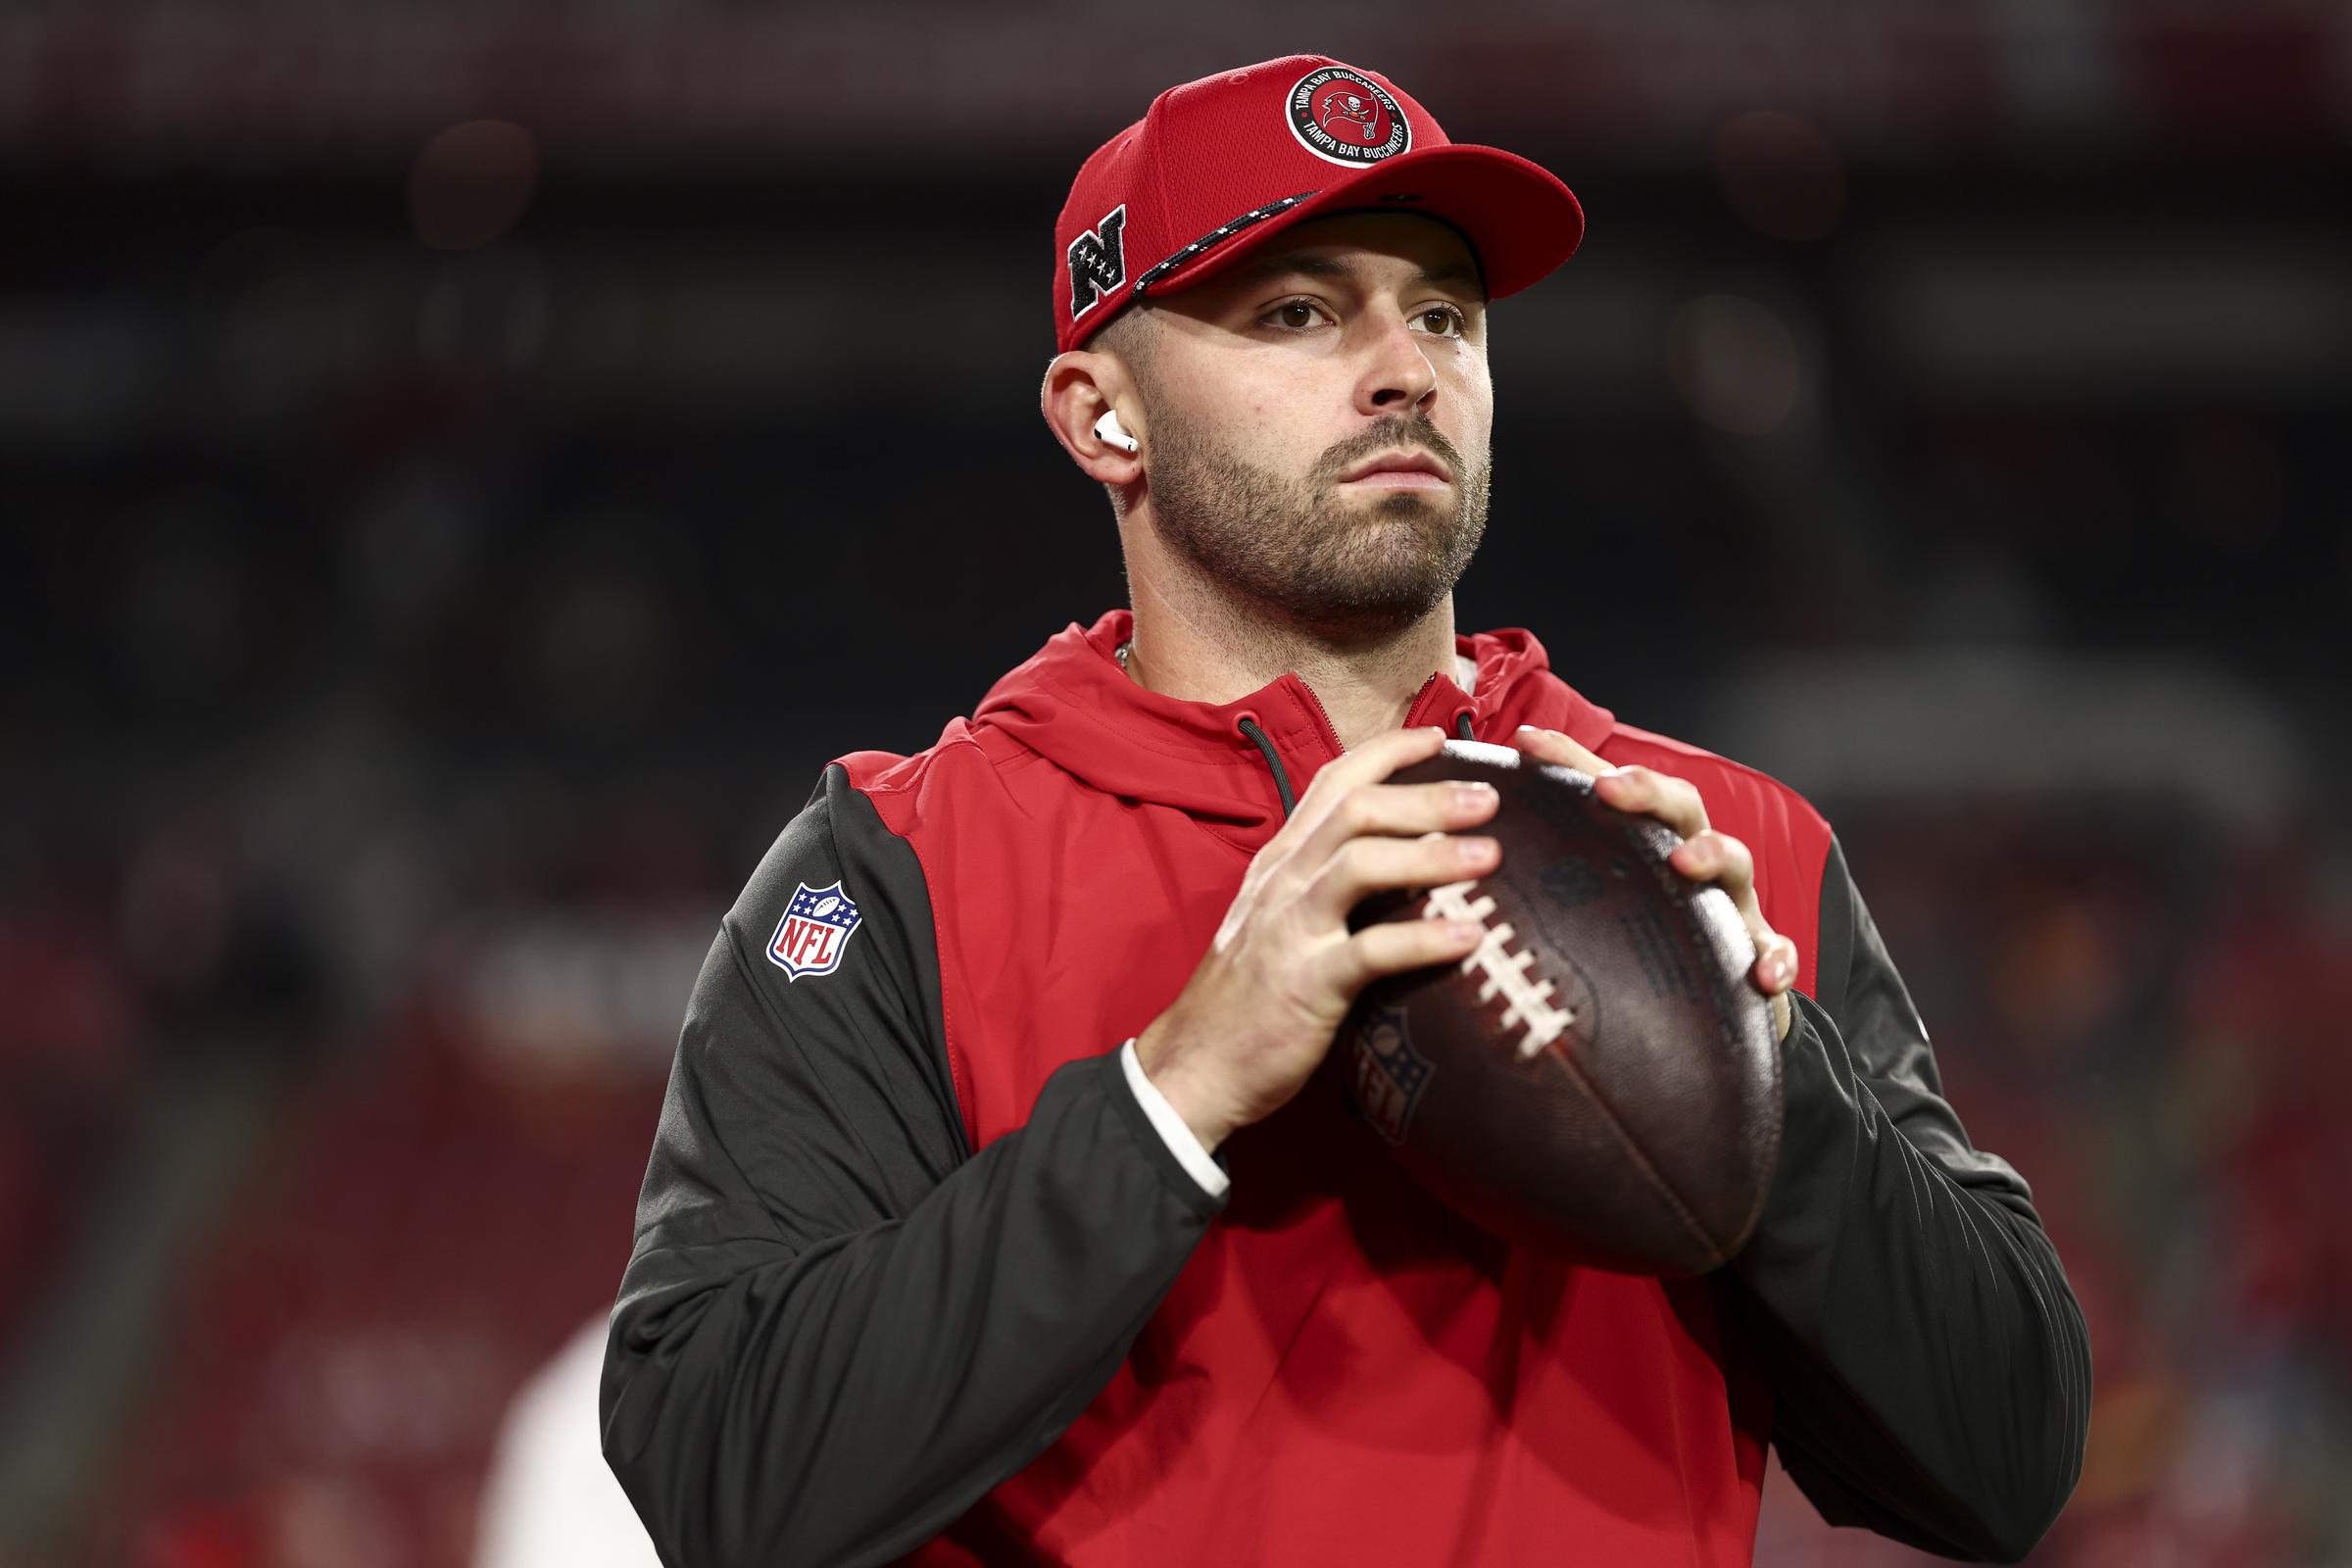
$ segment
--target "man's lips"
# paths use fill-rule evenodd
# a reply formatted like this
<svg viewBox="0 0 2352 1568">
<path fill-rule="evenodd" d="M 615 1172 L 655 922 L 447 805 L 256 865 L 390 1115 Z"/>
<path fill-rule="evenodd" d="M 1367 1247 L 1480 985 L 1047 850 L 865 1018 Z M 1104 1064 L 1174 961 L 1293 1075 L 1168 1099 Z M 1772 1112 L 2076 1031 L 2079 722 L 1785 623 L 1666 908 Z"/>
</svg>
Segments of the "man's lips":
<svg viewBox="0 0 2352 1568">
<path fill-rule="evenodd" d="M 1360 484 L 1380 488 L 1438 488 L 1449 482 L 1445 466 L 1432 456 L 1423 452 L 1401 453 L 1391 452 L 1367 460 L 1342 475 L 1339 482 Z"/>
</svg>

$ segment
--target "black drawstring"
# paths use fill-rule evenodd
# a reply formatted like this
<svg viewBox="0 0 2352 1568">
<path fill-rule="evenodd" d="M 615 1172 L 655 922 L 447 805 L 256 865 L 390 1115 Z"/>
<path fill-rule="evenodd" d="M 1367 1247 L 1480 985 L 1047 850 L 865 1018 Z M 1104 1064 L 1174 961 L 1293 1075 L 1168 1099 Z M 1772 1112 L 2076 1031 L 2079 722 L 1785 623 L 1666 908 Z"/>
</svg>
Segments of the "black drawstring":
<svg viewBox="0 0 2352 1568">
<path fill-rule="evenodd" d="M 1274 745 L 1252 718 L 1245 716 L 1237 721 L 1237 729 L 1258 749 L 1272 773 L 1285 817 L 1293 813 L 1296 802 L 1292 785 Z M 1466 711 L 1457 715 L 1457 732 L 1460 740 L 1475 741 L 1471 714 Z"/>
<path fill-rule="evenodd" d="M 1291 783 L 1273 744 L 1253 719 L 1245 716 L 1238 721 L 1237 728 L 1243 735 L 1253 743 L 1262 755 L 1273 776 L 1285 817 L 1292 814 L 1295 805 L 1295 797 Z"/>
</svg>

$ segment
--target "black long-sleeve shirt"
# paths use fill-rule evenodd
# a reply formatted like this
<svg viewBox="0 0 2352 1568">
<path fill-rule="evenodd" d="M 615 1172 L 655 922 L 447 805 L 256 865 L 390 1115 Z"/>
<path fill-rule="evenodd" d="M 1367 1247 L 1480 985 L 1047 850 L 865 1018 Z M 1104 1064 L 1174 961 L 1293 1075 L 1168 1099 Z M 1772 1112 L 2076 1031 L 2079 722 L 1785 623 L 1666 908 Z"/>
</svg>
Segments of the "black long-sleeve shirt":
<svg viewBox="0 0 2352 1568">
<path fill-rule="evenodd" d="M 1114 1041 L 1053 1073 L 1023 1127 L 971 1151 L 947 1052 L 929 893 L 917 858 L 839 768 L 770 853 L 723 926 L 692 1000 L 640 1205 L 637 1244 L 612 1322 L 603 1401 L 606 1452 L 669 1563 L 882 1562 L 917 1546 L 1043 1453 L 1106 1384 L 1222 1207 L 1181 1165 L 1120 1071 Z M 1751 1242 L 1713 1283 L 1763 1355 L 1775 1394 L 1772 1435 L 1788 1471 L 1824 1515 L 1952 1556 L 2015 1561 L 2053 1521 L 2078 1476 L 2090 1394 L 2082 1317 L 2023 1180 L 2004 1160 L 1975 1149 L 1941 1090 L 1927 1036 L 1835 844 L 1823 870 L 1817 996 L 1800 998 L 1784 1049 L 1787 1114 L 1778 1175 Z M 817 984 L 780 984 L 761 954 L 795 886 L 858 889 L 858 960 Z M 986 1561 L 1033 1561 L 1009 1522 L 974 1526 Z"/>
</svg>

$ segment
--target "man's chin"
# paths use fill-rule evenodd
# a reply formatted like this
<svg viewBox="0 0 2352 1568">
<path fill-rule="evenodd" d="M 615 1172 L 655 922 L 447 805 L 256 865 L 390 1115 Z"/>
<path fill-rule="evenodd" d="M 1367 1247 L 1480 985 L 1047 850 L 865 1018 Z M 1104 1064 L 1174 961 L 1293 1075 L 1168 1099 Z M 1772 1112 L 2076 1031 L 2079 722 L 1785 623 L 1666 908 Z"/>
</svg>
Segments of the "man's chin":
<svg viewBox="0 0 2352 1568">
<path fill-rule="evenodd" d="M 1392 495 L 1353 510 L 1354 526 L 1349 531 L 1354 548 L 1393 556 L 1443 558 L 1453 552 L 1466 524 L 1448 493 Z"/>
<path fill-rule="evenodd" d="M 1290 609 L 1302 620 L 1326 636 L 1347 640 L 1384 636 L 1403 628 L 1432 611 L 1450 591 L 1459 572 L 1449 570 L 1445 553 L 1418 536 L 1409 541 L 1396 540 L 1393 549 L 1350 552 L 1347 561 L 1333 561 L 1315 577 L 1311 590 L 1291 597 Z"/>
<path fill-rule="evenodd" d="M 1418 592 L 1396 593 L 1393 588 L 1388 592 L 1325 595 L 1312 602 L 1287 606 L 1294 623 L 1328 643 L 1338 645 L 1377 643 L 1400 633 L 1434 610 L 1445 597 L 1443 591 L 1433 596 Z"/>
</svg>

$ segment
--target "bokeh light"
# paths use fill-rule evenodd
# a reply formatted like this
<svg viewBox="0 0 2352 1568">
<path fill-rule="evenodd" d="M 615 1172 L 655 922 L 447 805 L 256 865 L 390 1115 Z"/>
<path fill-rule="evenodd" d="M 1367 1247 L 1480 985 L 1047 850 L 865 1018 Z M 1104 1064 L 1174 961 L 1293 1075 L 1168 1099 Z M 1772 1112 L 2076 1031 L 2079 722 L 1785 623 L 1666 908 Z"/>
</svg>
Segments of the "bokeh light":
<svg viewBox="0 0 2352 1568">
<path fill-rule="evenodd" d="M 1742 435 L 1766 435 L 1782 428 L 1796 411 L 1805 388 L 1805 368 L 1794 335 L 1776 313 L 1755 301 L 1729 294 L 1711 294 L 1692 299 L 1677 311 L 1669 326 L 1668 358 L 1672 381 L 1690 413 L 1703 423 L 1720 431 Z"/>
<path fill-rule="evenodd" d="M 411 171 L 408 185 L 409 213 L 417 238 L 436 250 L 461 251 L 488 244 L 510 231 L 528 208 L 538 179 L 539 160 L 537 145 L 529 130 L 502 120 L 467 121 L 440 132 L 419 152 Z"/>
<path fill-rule="evenodd" d="M 1832 139 L 1813 123 L 1788 113 L 1757 110 L 1735 116 L 1720 125 L 1714 140 L 1714 168 L 1726 201 L 1740 217 L 1763 234 L 1792 242 L 1822 240 L 1835 229 L 1845 208 L 1846 186 L 1843 159 Z"/>
</svg>

